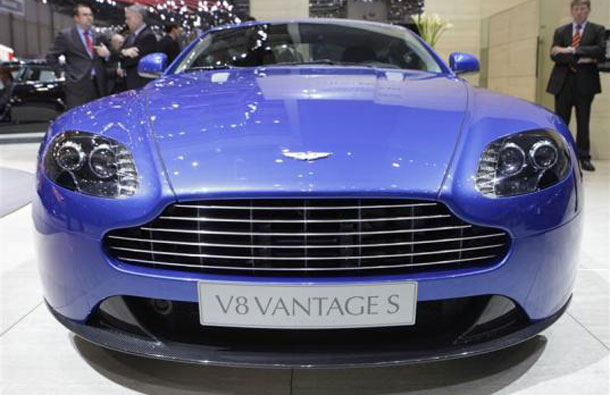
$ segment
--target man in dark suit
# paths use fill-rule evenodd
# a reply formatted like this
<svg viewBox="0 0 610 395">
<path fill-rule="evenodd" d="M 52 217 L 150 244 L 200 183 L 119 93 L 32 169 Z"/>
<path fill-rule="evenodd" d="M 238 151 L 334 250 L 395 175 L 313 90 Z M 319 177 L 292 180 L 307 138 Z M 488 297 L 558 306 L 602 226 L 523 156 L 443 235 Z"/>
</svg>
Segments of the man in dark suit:
<svg viewBox="0 0 610 395">
<path fill-rule="evenodd" d="M 76 25 L 72 28 L 65 29 L 60 31 L 46 56 L 47 62 L 52 65 L 60 65 L 59 57 L 63 56 L 65 60 L 66 94 L 67 107 L 72 108 L 96 99 L 104 95 L 105 91 L 105 72 L 104 59 L 110 55 L 109 51 L 97 36 L 92 28 L 93 20 L 93 15 L 90 7 L 82 4 L 77 4 L 72 12 Z"/>
<path fill-rule="evenodd" d="M 121 65 L 120 53 L 123 48 L 125 39 L 123 35 L 116 33 L 111 36 L 109 48 L 111 54 L 106 64 L 107 86 L 106 85 L 108 95 L 118 93 L 123 91 L 126 89 L 125 84 L 125 72 Z"/>
<path fill-rule="evenodd" d="M 168 65 L 177 57 L 181 50 L 181 47 L 179 41 L 181 37 L 182 33 L 182 29 L 178 24 L 174 23 L 169 23 L 165 28 L 166 35 L 159 41 L 158 51 L 163 53 L 167 55 L 168 61 Z"/>
<path fill-rule="evenodd" d="M 591 161 L 590 151 L 589 124 L 592 103 L 594 95 L 601 92 L 600 78 L 597 63 L 604 60 L 605 54 L 605 27 L 587 21 L 591 8 L 591 0 L 572 0 L 571 5 L 571 11 L 574 21 L 557 29 L 554 34 L 553 45 L 551 51 L 551 57 L 555 64 L 548 84 L 547 91 L 555 96 L 555 112 L 563 119 L 566 124 L 570 122 L 572 107 L 576 108 L 577 130 L 577 140 L 578 156 L 583 170 L 594 171 L 595 169 Z"/>
<path fill-rule="evenodd" d="M 140 59 L 146 55 L 157 51 L 157 41 L 156 37 L 150 28 L 148 28 L 145 22 L 146 14 L 146 7 L 137 4 L 125 8 L 125 19 L 130 31 L 130 35 L 126 39 L 123 50 L 121 51 L 122 59 L 122 65 L 126 73 L 126 83 L 127 89 L 134 89 L 139 88 L 147 84 L 150 81 L 138 75 L 137 69 Z"/>
</svg>

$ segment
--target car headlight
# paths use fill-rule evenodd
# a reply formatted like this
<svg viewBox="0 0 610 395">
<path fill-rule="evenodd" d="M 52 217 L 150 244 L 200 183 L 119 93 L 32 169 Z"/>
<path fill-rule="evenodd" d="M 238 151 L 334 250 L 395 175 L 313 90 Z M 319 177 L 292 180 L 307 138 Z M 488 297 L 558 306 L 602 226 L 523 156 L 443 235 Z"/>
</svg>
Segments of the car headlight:
<svg viewBox="0 0 610 395">
<path fill-rule="evenodd" d="M 568 174 L 570 167 L 569 151 L 562 137 L 554 132 L 541 130 L 520 133 L 496 140 L 488 145 L 479 161 L 477 172 L 475 179 L 477 190 L 485 196 L 494 197 L 514 196 L 538 191 L 549 187 L 564 179 Z"/>
<path fill-rule="evenodd" d="M 138 187 L 138 177 L 137 170 L 130 151 L 122 144 L 109 138 L 89 133 L 73 131 L 75 132 L 66 132 L 56 137 L 51 143 L 45 157 L 45 173 L 48 178 L 57 184 L 65 188 L 86 194 L 111 198 L 122 198 L 134 195 Z"/>
</svg>

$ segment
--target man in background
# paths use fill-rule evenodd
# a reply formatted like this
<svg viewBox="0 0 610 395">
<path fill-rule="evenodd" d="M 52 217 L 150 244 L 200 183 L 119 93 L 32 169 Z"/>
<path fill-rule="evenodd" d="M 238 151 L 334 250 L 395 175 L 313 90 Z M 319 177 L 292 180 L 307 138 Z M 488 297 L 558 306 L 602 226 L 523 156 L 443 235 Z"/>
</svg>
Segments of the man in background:
<svg viewBox="0 0 610 395">
<path fill-rule="evenodd" d="M 157 49 L 157 41 L 156 37 L 150 28 L 148 28 L 145 22 L 146 14 L 146 7 L 137 4 L 125 8 L 125 19 L 130 31 L 130 33 L 125 42 L 124 47 L 121 51 L 121 63 L 126 73 L 126 85 L 127 89 L 136 89 L 145 85 L 150 81 L 139 76 L 137 70 L 138 64 L 141 58 L 148 54 L 155 52 Z"/>
<path fill-rule="evenodd" d="M 106 64 L 107 86 L 106 86 L 108 95 L 121 92 L 125 90 L 125 71 L 122 67 L 120 59 L 125 40 L 124 36 L 118 33 L 114 33 L 110 39 L 110 50 L 111 54 Z"/>
<path fill-rule="evenodd" d="M 563 119 L 566 124 L 570 123 L 572 107 L 576 109 L 577 131 L 577 145 L 579 161 L 583 170 L 594 171 L 595 169 L 591 161 L 590 151 L 589 126 L 591 107 L 594 95 L 601 92 L 600 78 L 597 63 L 604 60 L 605 54 L 605 27 L 587 21 L 591 8 L 591 0 L 572 0 L 571 5 L 572 23 L 558 28 L 555 32 L 550 56 L 555 63 L 546 91 L 555 95 L 555 112 Z"/>
<path fill-rule="evenodd" d="M 178 24 L 174 23 L 166 24 L 165 30 L 166 34 L 159 42 L 158 51 L 163 53 L 167 55 L 168 61 L 168 65 L 177 57 L 181 50 L 180 41 L 179 43 L 182 33 L 182 29 Z"/>
<path fill-rule="evenodd" d="M 0 121 L 6 120 L 7 122 L 11 120 L 7 118 L 10 116 L 10 100 L 12 96 L 12 92 L 14 84 L 13 77 L 10 68 L 0 68 Z"/>
<path fill-rule="evenodd" d="M 59 65 L 59 57 L 63 55 L 65 59 L 66 91 L 66 103 L 69 109 L 96 99 L 105 94 L 105 69 L 104 60 L 111 54 L 92 29 L 93 21 L 93 13 L 88 5 L 78 4 L 74 7 L 73 14 L 75 26 L 60 31 L 46 56 L 47 62 L 52 65 Z"/>
</svg>

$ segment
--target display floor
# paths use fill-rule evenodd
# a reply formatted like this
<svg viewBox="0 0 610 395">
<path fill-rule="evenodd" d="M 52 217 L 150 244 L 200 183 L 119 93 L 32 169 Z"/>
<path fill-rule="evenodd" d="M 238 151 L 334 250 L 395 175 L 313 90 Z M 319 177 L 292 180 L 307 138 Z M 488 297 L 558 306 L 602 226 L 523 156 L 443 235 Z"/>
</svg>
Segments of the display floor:
<svg viewBox="0 0 610 395">
<path fill-rule="evenodd" d="M 95 394 L 145 393 L 152 394 L 186 394 L 203 393 L 226 394 L 392 394 L 407 393 L 488 394 L 492 393 L 553 394 L 608 394 L 610 377 L 610 278 L 610 161 L 595 161 L 598 172 L 585 174 L 585 233 L 574 297 L 568 312 L 553 326 L 535 338 L 518 346 L 483 356 L 453 361 L 386 368 L 327 370 L 277 370 L 217 368 L 151 360 L 108 351 L 75 337 L 54 320 L 43 304 L 33 248 L 30 209 L 28 205 L 0 218 L 0 394 L 62 393 Z M 0 145 L 0 167 L 33 173 L 37 144 Z M 33 186 L 5 184 L 3 177 L 0 186 L 0 203 L 17 198 L 14 194 L 31 193 Z M 31 183 L 33 178 L 23 177 L 17 183 Z M 15 176 L 24 174 L 11 172 Z"/>
</svg>

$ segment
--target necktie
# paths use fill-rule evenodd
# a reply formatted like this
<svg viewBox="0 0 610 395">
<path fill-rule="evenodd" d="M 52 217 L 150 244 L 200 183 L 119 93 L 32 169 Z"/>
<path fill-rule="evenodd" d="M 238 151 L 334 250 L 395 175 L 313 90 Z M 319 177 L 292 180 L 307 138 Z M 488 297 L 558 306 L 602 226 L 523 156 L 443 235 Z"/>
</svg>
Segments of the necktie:
<svg viewBox="0 0 610 395">
<path fill-rule="evenodd" d="M 576 31 L 572 38 L 571 47 L 575 48 L 575 49 L 579 47 L 581 39 L 581 33 L 582 27 L 579 23 L 576 27 Z"/>
<path fill-rule="evenodd" d="M 582 26 L 578 23 L 575 28 L 576 30 L 572 38 L 571 44 L 570 46 L 575 49 L 579 47 L 581 39 L 581 34 Z M 577 71 L 576 67 L 574 65 L 570 65 L 569 68 L 571 72 L 576 73 Z"/>
<path fill-rule="evenodd" d="M 90 37 L 89 31 L 85 31 L 84 33 L 85 41 L 87 46 L 87 50 L 88 50 L 90 56 L 93 56 L 93 48 L 92 41 Z"/>
<path fill-rule="evenodd" d="M 124 48 L 128 48 L 128 47 L 132 46 L 135 41 L 135 34 L 131 33 L 128 37 L 124 45 Z"/>
</svg>

